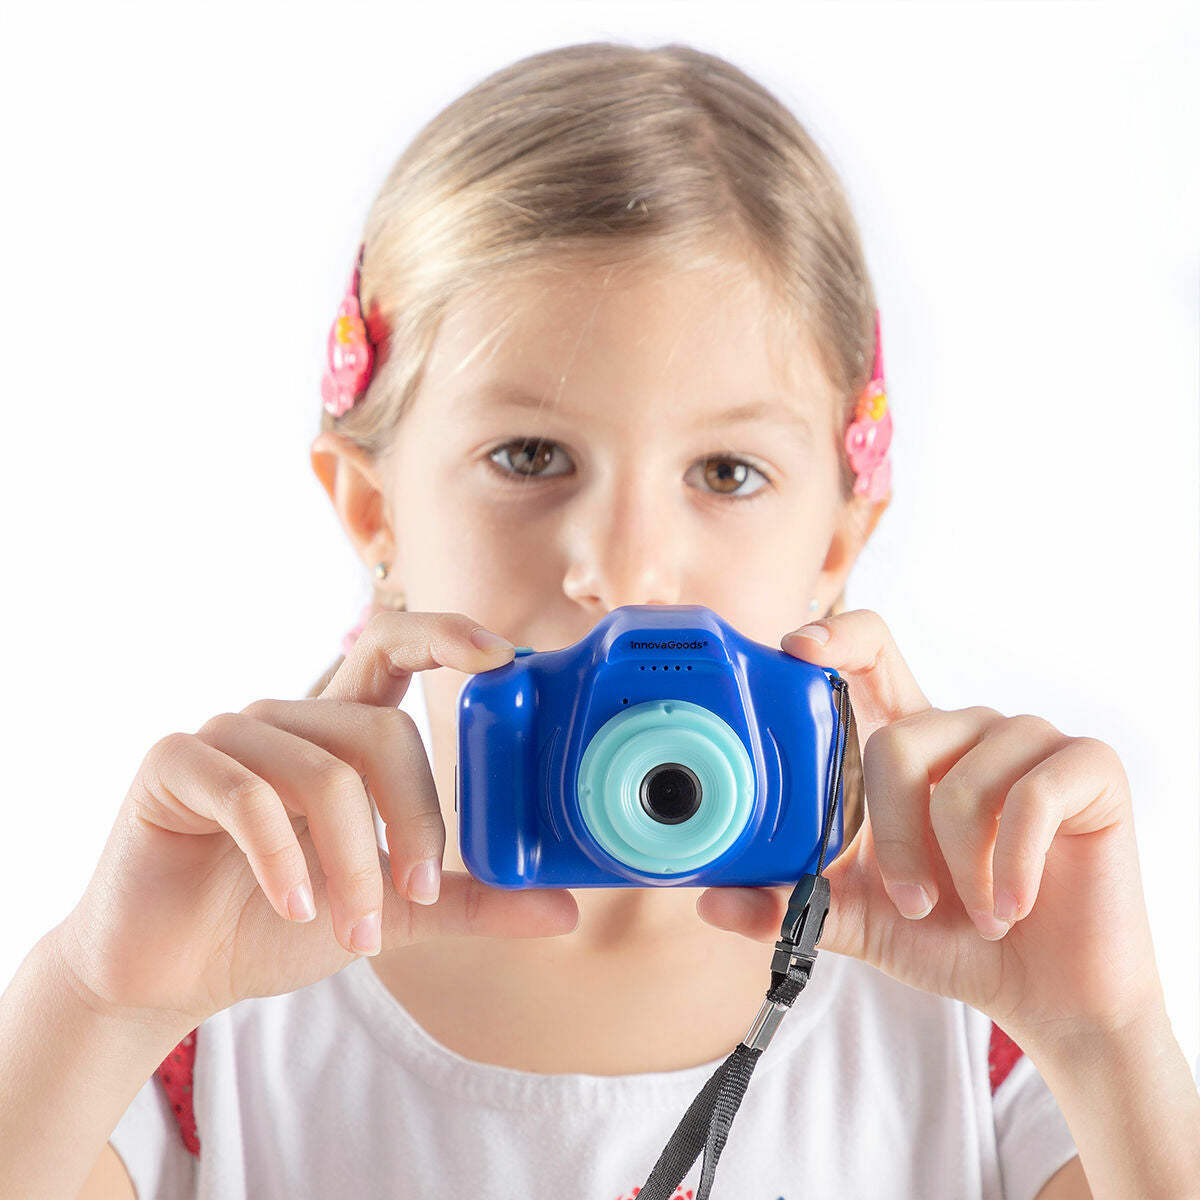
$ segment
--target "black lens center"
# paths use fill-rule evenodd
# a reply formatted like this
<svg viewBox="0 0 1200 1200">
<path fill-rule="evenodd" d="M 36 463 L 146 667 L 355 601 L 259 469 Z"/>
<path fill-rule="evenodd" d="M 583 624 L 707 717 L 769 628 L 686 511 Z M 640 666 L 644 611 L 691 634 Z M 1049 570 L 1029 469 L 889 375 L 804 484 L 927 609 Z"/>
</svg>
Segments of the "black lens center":
<svg viewBox="0 0 1200 1200">
<path fill-rule="evenodd" d="M 688 767 L 678 763 L 665 763 L 657 766 L 647 773 L 641 782 L 639 797 L 643 808 L 653 819 L 664 824 L 678 824 L 692 817 L 700 806 L 702 791 L 699 779 Z"/>
</svg>

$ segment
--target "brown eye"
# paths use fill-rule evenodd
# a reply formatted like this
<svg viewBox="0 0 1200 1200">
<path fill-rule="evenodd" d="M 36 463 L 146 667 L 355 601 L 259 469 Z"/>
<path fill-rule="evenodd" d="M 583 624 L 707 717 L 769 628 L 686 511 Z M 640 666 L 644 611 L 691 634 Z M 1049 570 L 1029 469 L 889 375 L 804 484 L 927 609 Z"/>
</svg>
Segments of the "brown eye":
<svg viewBox="0 0 1200 1200">
<path fill-rule="evenodd" d="M 697 464 L 703 470 L 704 482 L 708 490 L 715 494 L 727 496 L 736 500 L 749 500 L 762 494 L 770 481 L 755 467 L 739 459 L 726 457 L 710 457 Z M 751 476 L 757 476 L 764 482 L 750 491 L 739 491 Z"/>
<path fill-rule="evenodd" d="M 747 465 L 734 460 L 708 459 L 705 463 L 704 472 L 706 481 L 717 491 L 726 494 L 735 492 L 746 479 L 748 472 Z"/>
<path fill-rule="evenodd" d="M 492 461 L 497 462 L 497 455 L 504 455 L 508 463 L 498 462 L 509 473 L 529 478 L 544 475 L 546 466 L 552 461 L 556 447 L 554 443 L 546 442 L 535 439 L 522 438 L 514 440 L 496 448 L 490 455 Z"/>
</svg>

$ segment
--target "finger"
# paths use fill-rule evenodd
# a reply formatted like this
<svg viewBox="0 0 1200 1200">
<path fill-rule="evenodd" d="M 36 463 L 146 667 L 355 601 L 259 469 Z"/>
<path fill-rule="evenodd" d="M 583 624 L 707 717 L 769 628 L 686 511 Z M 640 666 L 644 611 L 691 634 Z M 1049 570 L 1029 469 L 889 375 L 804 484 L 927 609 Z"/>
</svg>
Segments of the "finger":
<svg viewBox="0 0 1200 1200">
<path fill-rule="evenodd" d="M 888 627 L 878 613 L 863 609 L 837 614 L 788 633 L 780 641 L 784 651 L 813 664 L 834 669 L 847 678 L 857 723 L 865 740 L 877 728 L 931 707 L 899 651 Z M 828 634 L 824 644 L 809 636 L 810 632 Z"/>
<path fill-rule="evenodd" d="M 861 958 L 866 956 L 866 930 L 887 924 L 889 907 L 912 920 L 926 917 L 939 902 L 940 853 L 931 823 L 930 791 L 961 756 L 977 744 L 988 727 L 1006 719 L 993 709 L 983 707 L 949 712 L 933 709 L 906 717 L 876 730 L 863 747 L 864 786 L 868 819 L 861 831 L 870 852 L 851 859 L 840 858 L 830 865 L 828 875 L 838 878 L 821 942 L 835 952 Z M 706 921 L 762 941 L 776 939 L 792 888 L 777 888 L 717 888 L 703 894 L 697 910 Z"/>
<path fill-rule="evenodd" d="M 936 708 L 912 715 L 878 729 L 866 742 L 863 754 L 864 783 L 874 851 L 883 885 L 896 910 L 909 919 L 923 919 L 939 901 L 937 864 L 941 857 L 931 815 L 931 789 L 982 739 L 989 728 L 1006 720 L 998 711 L 982 706 L 947 712 Z"/>
<path fill-rule="evenodd" d="M 421 736 L 412 718 L 402 710 L 323 698 L 294 701 L 258 700 L 241 711 L 248 716 L 315 743 L 365 776 L 368 791 L 384 821 L 392 883 L 396 890 L 421 903 L 433 903 L 437 897 L 437 881 L 444 856 L 446 833 L 436 786 Z M 419 864 L 432 861 L 437 869 L 430 894 L 415 895 L 411 889 L 413 871 Z M 374 821 L 369 822 L 374 845 Z"/>
<path fill-rule="evenodd" d="M 879 934 L 871 932 L 886 928 L 892 918 L 889 903 L 882 889 L 864 879 L 847 877 L 846 864 L 839 858 L 826 873 L 831 885 L 829 911 L 821 927 L 818 948 L 840 955 L 870 962 L 871 947 L 878 942 Z M 771 943 L 780 939 L 795 884 L 765 887 L 715 887 L 703 892 L 697 901 L 696 912 L 706 922 L 756 941 Z"/>
<path fill-rule="evenodd" d="M 1049 722 L 1034 716 L 1021 715 L 990 724 L 982 731 L 978 744 L 963 753 L 935 787 L 929 803 L 931 824 L 951 877 L 964 907 L 984 938 L 996 941 L 1007 933 L 1013 921 L 996 919 L 993 874 L 994 853 L 1009 792 L 1018 781 L 1068 740 Z M 1005 848 L 1011 864 L 1014 853 L 1026 856 L 1019 870 L 1024 881 L 1034 873 L 1039 880 L 1044 864 L 1044 850 L 1029 842 L 1015 845 L 1009 837 Z M 1051 805 L 1055 811 L 1037 813 L 1039 821 L 1053 819 L 1056 830 L 1062 814 L 1061 802 Z M 1027 820 L 1032 814 L 1025 803 L 1021 816 Z"/>
<path fill-rule="evenodd" d="M 470 618 L 460 613 L 439 613 L 384 611 L 371 617 L 345 660 L 321 694 L 322 699 L 350 700 L 380 706 L 397 707 L 406 692 L 413 672 L 447 666 L 465 673 L 479 673 L 511 661 L 515 648 Z"/>
<path fill-rule="evenodd" d="M 243 764 L 251 772 L 267 781 L 287 808 L 308 818 L 308 829 L 327 880 L 334 936 L 352 954 L 378 953 L 383 884 L 370 807 L 359 771 L 321 746 L 241 713 L 226 713 L 210 719 L 195 736 Z"/>
<path fill-rule="evenodd" d="M 696 913 L 708 923 L 720 928 L 738 933 L 757 941 L 775 941 L 781 936 L 781 926 L 793 885 L 761 888 L 730 886 L 708 888 L 697 898 Z"/>
<path fill-rule="evenodd" d="M 1059 748 L 1036 764 L 1007 789 L 992 858 L 995 917 L 1003 921 L 1024 919 L 1032 911 L 1040 889 L 1046 856 L 1056 836 L 1095 833 L 1119 821 L 1129 803 L 1128 782 L 1117 752 L 1101 740 L 1085 738 L 1066 738 Z M 1009 908 L 1000 909 L 1005 893 L 1009 898 Z"/>
<path fill-rule="evenodd" d="M 227 754 L 190 734 L 174 733 L 158 741 L 147 754 L 132 789 L 138 816 L 170 832 L 193 835 L 226 831 L 246 857 L 252 871 L 272 907 L 285 919 L 312 920 L 306 913 L 289 911 L 289 898 L 296 889 L 306 889 L 311 903 L 313 892 L 305 857 L 280 797 L 267 781 Z"/>
<path fill-rule="evenodd" d="M 475 936 L 517 938 L 558 936 L 572 932 L 578 927 L 580 912 L 574 896 L 568 889 L 497 889 L 484 884 L 466 872 L 448 871 L 443 874 L 441 892 L 437 903 L 431 906 L 409 904 L 394 894 L 385 899 L 383 946 L 388 949 L 430 939 L 451 936 Z"/>
</svg>

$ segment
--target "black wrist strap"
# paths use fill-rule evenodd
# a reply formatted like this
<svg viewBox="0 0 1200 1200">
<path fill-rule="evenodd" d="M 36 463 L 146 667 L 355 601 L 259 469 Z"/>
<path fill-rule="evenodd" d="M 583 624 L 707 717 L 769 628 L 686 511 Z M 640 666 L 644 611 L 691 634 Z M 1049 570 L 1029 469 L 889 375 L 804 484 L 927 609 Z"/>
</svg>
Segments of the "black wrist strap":
<svg viewBox="0 0 1200 1200">
<path fill-rule="evenodd" d="M 830 903 L 830 886 L 822 873 L 842 779 L 846 750 L 852 740 L 857 754 L 857 737 L 846 681 L 840 678 L 831 681 L 836 695 L 838 715 L 822 840 L 816 875 L 806 874 L 793 889 L 771 965 L 771 985 L 758 1015 L 745 1038 L 711 1076 L 688 1109 L 638 1194 L 638 1200 L 670 1200 L 703 1149 L 704 1156 L 696 1200 L 708 1200 L 718 1161 L 755 1066 L 789 1008 L 809 980 Z"/>
</svg>

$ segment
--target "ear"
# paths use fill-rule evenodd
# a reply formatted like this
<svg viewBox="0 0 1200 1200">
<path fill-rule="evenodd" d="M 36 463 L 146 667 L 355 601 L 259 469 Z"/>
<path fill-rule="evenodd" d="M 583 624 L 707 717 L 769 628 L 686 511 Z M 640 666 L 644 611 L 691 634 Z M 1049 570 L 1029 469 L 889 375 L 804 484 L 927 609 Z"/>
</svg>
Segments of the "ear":
<svg viewBox="0 0 1200 1200">
<path fill-rule="evenodd" d="M 886 499 L 872 502 L 861 496 L 855 496 L 842 505 L 838 513 L 834 531 L 824 564 L 816 582 L 816 588 L 822 595 L 835 597 L 841 594 L 850 571 L 881 517 L 891 503 L 890 494 Z"/>
<path fill-rule="evenodd" d="M 395 546 L 384 485 L 378 467 L 362 448 L 335 432 L 321 431 L 310 447 L 310 459 L 314 471 L 331 500 L 340 520 L 358 555 L 369 568 L 379 561 L 392 562 Z"/>
</svg>

